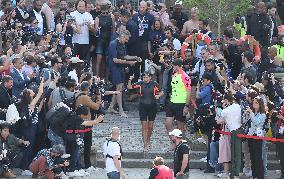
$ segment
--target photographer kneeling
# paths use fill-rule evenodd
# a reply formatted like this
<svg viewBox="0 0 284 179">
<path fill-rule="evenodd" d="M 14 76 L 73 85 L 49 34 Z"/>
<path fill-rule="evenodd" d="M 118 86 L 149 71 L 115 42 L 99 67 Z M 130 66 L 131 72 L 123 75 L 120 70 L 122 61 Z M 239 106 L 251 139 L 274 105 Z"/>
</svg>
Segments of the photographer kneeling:
<svg viewBox="0 0 284 179">
<path fill-rule="evenodd" d="M 103 115 L 98 116 L 95 120 L 86 120 L 88 117 L 88 109 L 85 105 L 81 105 L 79 106 L 78 106 L 74 114 L 71 114 L 70 118 L 67 120 L 66 129 L 65 139 L 66 147 L 66 152 L 71 155 L 70 166 L 70 171 L 72 172 L 75 170 L 79 170 L 81 169 L 80 158 L 80 147 L 82 146 L 83 142 L 82 143 L 83 138 L 83 134 L 85 130 L 85 127 L 90 127 L 95 125 L 103 121 L 104 119 Z"/>
</svg>

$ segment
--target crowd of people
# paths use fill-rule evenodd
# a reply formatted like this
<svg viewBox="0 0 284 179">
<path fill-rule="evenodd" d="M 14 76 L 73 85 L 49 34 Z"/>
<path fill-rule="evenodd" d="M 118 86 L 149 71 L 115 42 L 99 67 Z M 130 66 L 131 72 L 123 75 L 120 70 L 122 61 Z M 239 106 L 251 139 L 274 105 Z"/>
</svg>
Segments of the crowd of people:
<svg viewBox="0 0 284 179">
<path fill-rule="evenodd" d="M 144 145 L 143 152 L 148 152 L 157 112 L 166 111 L 165 126 L 174 149 L 174 165 L 173 172 L 165 166 L 163 158 L 157 157 L 154 161 L 154 167 L 151 171 L 150 178 L 168 177 L 181 179 L 189 177 L 189 146 L 183 139 L 188 134 L 202 134 L 200 140 L 207 144 L 207 168 L 204 173 L 215 173 L 222 178 L 236 178 L 242 173 L 254 179 L 269 178 L 267 171 L 268 141 L 261 139 L 265 136 L 274 139 L 284 139 L 284 64 L 284 2 L 277 0 L 276 4 L 260 2 L 252 5 L 245 14 L 237 15 L 233 24 L 225 28 L 221 36 L 210 30 L 211 22 L 207 19 L 201 19 L 198 7 L 191 7 L 189 15 L 182 9 L 184 2 L 177 0 L 172 8 L 168 8 L 164 2 L 141 1 L 136 10 L 128 0 L 119 1 L 114 4 L 106 0 L 89 1 L 79 0 L 74 3 L 64 0 L 48 0 L 44 3 L 40 0 L 33 0 L 31 4 L 24 0 L 16 1 L 2 0 L 0 15 L 1 44 L 0 69 L 0 119 L 1 123 L 0 148 L 0 173 L 3 177 L 12 178 L 16 177 L 11 168 L 22 168 L 24 174 L 40 178 L 60 178 L 68 172 L 69 176 L 79 176 L 87 173 L 83 169 L 92 169 L 90 158 L 92 142 L 92 127 L 103 121 L 106 112 L 127 118 L 127 107 L 124 100 L 132 101 L 139 98 L 139 114 L 141 122 L 142 140 Z M 112 179 L 125 178 L 121 163 L 122 149 L 119 143 L 120 129 L 114 126 L 111 130 L 111 138 L 106 141 L 103 146 L 108 178 Z M 282 175 L 280 179 L 284 179 L 284 142 L 274 140 L 280 161 Z M 254 138 L 239 138 L 243 134 Z M 84 165 L 81 164 L 81 152 L 84 160 Z"/>
</svg>

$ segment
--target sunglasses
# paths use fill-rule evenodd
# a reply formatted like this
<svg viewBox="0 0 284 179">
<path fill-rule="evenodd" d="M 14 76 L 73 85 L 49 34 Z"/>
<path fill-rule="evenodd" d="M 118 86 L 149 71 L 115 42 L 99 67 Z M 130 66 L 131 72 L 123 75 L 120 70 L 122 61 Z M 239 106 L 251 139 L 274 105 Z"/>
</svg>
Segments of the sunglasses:
<svg viewBox="0 0 284 179">
<path fill-rule="evenodd" d="M 102 15 L 106 15 L 110 13 L 108 12 L 101 12 Z"/>
</svg>

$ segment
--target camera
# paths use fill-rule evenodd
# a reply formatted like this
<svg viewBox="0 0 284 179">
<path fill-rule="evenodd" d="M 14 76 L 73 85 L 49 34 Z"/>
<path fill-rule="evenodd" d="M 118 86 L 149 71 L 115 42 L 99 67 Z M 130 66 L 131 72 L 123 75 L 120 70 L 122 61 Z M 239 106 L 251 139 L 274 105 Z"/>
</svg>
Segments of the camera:
<svg viewBox="0 0 284 179">
<path fill-rule="evenodd" d="M 75 18 L 74 17 L 70 15 L 66 15 L 66 19 L 68 23 L 72 23 L 75 22 Z"/>
</svg>

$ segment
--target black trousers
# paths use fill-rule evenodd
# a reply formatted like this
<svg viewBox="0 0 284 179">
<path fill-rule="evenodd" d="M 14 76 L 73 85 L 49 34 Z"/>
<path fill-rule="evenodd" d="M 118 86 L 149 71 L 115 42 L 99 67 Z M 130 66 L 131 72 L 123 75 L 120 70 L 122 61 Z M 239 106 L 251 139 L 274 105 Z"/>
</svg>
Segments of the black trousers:
<svg viewBox="0 0 284 179">
<path fill-rule="evenodd" d="M 264 179 L 264 169 L 262 157 L 262 140 L 250 139 L 248 139 L 248 143 L 250 155 L 251 162 L 252 176 L 255 178 L 260 179 Z"/>
<path fill-rule="evenodd" d="M 83 137 L 84 143 L 84 162 L 85 168 L 87 168 L 91 167 L 91 162 L 90 157 L 92 142 L 92 131 L 90 131 L 85 133 L 84 134 L 84 139 Z"/>
<path fill-rule="evenodd" d="M 85 64 L 89 64 L 89 60 L 88 62 L 89 59 L 87 58 L 89 53 L 89 45 L 87 44 L 74 44 L 74 55 L 79 56 L 79 58 L 85 62 Z"/>
</svg>

